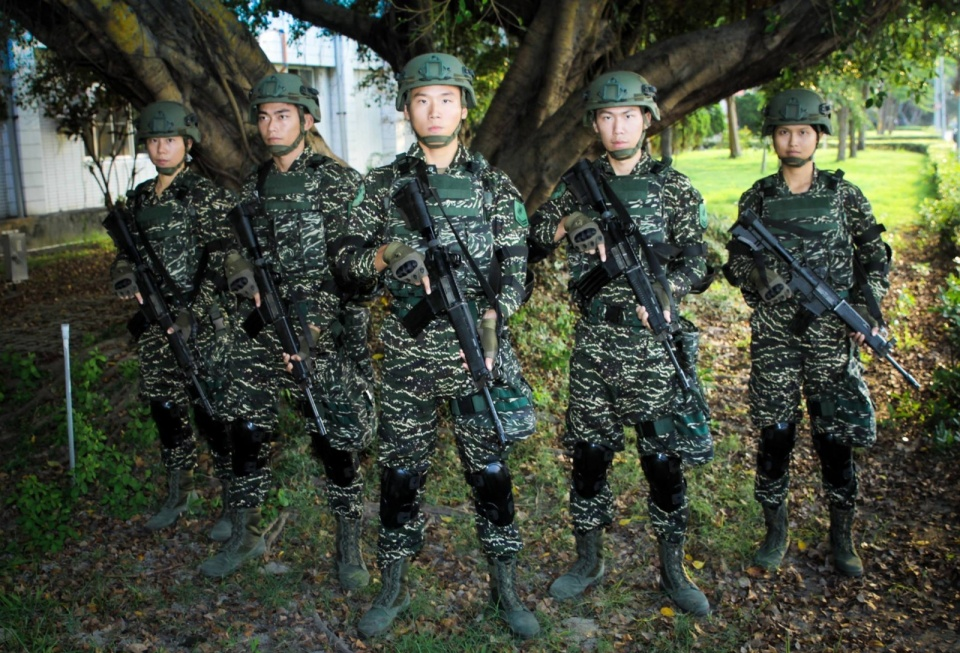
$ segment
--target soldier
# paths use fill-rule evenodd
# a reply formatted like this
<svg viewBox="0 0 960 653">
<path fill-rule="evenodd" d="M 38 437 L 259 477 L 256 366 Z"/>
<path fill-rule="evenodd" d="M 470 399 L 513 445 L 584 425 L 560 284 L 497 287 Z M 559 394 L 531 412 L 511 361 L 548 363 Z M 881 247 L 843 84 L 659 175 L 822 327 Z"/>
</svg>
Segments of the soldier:
<svg viewBox="0 0 960 653">
<path fill-rule="evenodd" d="M 601 533 L 612 523 L 613 496 L 606 475 L 616 452 L 625 450 L 624 426 L 635 427 L 641 466 L 649 485 L 648 511 L 659 544 L 661 587 L 682 610 L 701 616 L 710 613 L 707 598 L 686 575 L 682 564 L 689 515 L 684 466 L 704 464 L 713 458 L 712 442 L 699 397 L 682 391 L 668 354 L 648 329 L 646 309 L 640 305 L 623 274 L 609 280 L 591 297 L 577 291 L 584 279 L 605 262 L 608 254 L 595 208 L 586 205 L 563 181 L 532 219 L 531 240 L 543 247 L 554 247 L 566 237 L 572 288 L 582 316 L 575 327 L 575 344 L 570 363 L 570 396 L 563 442 L 573 462 L 570 502 L 578 557 L 571 569 L 553 582 L 549 593 L 558 600 L 573 599 L 601 579 L 605 571 Z M 657 90 L 636 73 L 619 71 L 603 74 L 588 86 L 584 121 L 598 136 L 606 153 L 591 164 L 591 171 L 604 178 L 625 209 L 655 260 L 642 259 L 645 275 L 662 279 L 653 285 L 667 320 L 676 315 L 675 304 L 706 276 L 704 233 L 707 223 L 704 201 L 685 176 L 650 157 L 643 148 L 647 128 L 660 114 L 654 96 Z M 680 317 L 687 374 L 695 379 L 697 331 L 690 322 Z M 642 243 L 632 243 L 641 257 Z"/>
<path fill-rule="evenodd" d="M 137 140 L 145 145 L 158 177 L 141 184 L 130 195 L 128 204 L 134 223 L 128 225 L 142 256 L 161 285 L 161 291 L 171 311 L 176 311 L 185 339 L 197 353 L 202 385 L 213 398 L 221 388 L 214 361 L 229 341 L 225 319 L 232 300 L 216 289 L 216 277 L 222 263 L 224 245 L 230 242 L 231 235 L 222 217 L 234 202 L 232 195 L 190 170 L 187 164 L 189 150 L 201 139 L 196 116 L 178 102 L 154 102 L 143 109 L 137 122 Z M 225 506 L 231 479 L 229 437 L 225 423 L 204 409 L 191 385 L 186 383 L 161 328 L 156 324 L 143 325 L 137 341 L 140 364 L 140 395 L 148 403 L 160 437 L 162 461 L 167 473 L 169 493 L 159 512 L 146 522 L 147 529 L 157 530 L 170 526 L 197 500 L 194 473 L 197 462 L 196 439 L 189 418 L 189 406 L 193 403 L 195 424 L 211 446 L 215 476 L 221 481 Z M 111 275 L 115 291 L 121 298 L 142 300 L 135 280 L 133 263 L 122 252 L 112 264 Z M 212 539 L 223 542 L 230 537 L 231 525 L 225 510 L 209 534 Z"/>
<path fill-rule="evenodd" d="M 339 315 L 346 310 L 327 261 L 328 235 L 344 218 L 356 190 L 360 175 L 309 148 L 304 137 L 320 118 L 317 90 L 307 87 L 298 75 L 277 73 L 266 76 L 255 85 L 250 96 L 250 116 L 272 156 L 247 178 L 242 193 L 248 205 L 256 208 L 251 223 L 269 265 L 279 280 L 277 285 L 292 324 L 301 332 L 301 358 L 310 361 L 314 394 L 327 434 L 323 437 L 304 400 L 301 406 L 315 454 L 326 469 L 328 503 L 336 518 L 336 560 L 339 582 L 345 590 L 366 586 L 370 579 L 360 552 L 363 483 L 358 453 L 369 444 L 373 433 L 372 375 L 364 332 L 346 339 Z M 267 407 L 260 421 L 243 422 L 232 431 L 238 492 L 231 494 L 231 502 L 244 517 L 246 535 L 225 544 L 223 550 L 201 567 L 207 575 L 221 576 L 234 570 L 244 559 L 263 553 L 260 506 L 268 487 L 270 445 L 277 420 L 274 411 L 276 382 L 293 385 L 286 375 L 262 385 L 239 383 L 238 403 Z M 281 346 L 267 324 L 254 339 L 248 339 L 237 347 L 248 353 L 250 369 L 274 378 L 281 365 Z M 226 261 L 227 283 L 253 307 L 261 303 L 251 264 L 238 252 L 231 252 Z M 364 309 L 349 308 L 350 319 L 365 319 Z M 360 370 L 355 360 L 365 360 L 365 370 Z M 294 388 L 293 397 L 303 397 L 300 389 Z M 350 355 L 345 349 L 345 342 L 353 343 Z"/>
<path fill-rule="evenodd" d="M 767 531 L 754 562 L 768 570 L 777 570 L 787 549 L 789 463 L 796 440 L 796 426 L 802 415 L 801 393 L 806 400 L 815 451 L 820 459 L 823 485 L 830 511 L 830 540 L 836 569 L 845 576 L 862 576 L 864 567 L 852 543 L 852 524 L 859 482 L 852 447 L 870 447 L 876 440 L 875 416 L 859 359 L 858 345 L 864 341 L 861 333 L 848 335 L 844 323 L 829 311 L 817 319 L 802 307 L 785 282 L 786 269 L 770 255 L 752 253 L 736 239 L 729 242 L 729 260 L 724 270 L 729 281 L 740 288 L 751 309 L 751 372 L 749 384 L 751 419 L 760 432 L 754 495 L 762 505 Z M 888 290 L 889 249 L 879 236 L 885 229 L 876 223 L 871 206 L 857 187 L 844 180 L 842 171 L 831 172 L 818 169 L 812 160 L 822 134 L 831 134 L 830 107 L 814 91 L 795 89 L 776 94 L 764 111 L 763 136 L 772 135 L 774 149 L 782 164 L 777 173 L 757 181 L 740 199 L 739 211 L 752 210 L 795 258 L 818 273 L 874 327 L 883 323 L 878 305 Z"/>
<path fill-rule="evenodd" d="M 535 425 L 530 388 L 522 378 L 503 323 L 520 305 L 525 270 L 527 217 L 519 194 L 509 179 L 459 142 L 458 135 L 468 110 L 476 105 L 472 72 L 452 55 L 433 53 L 414 57 L 397 76 L 399 86 L 396 107 L 409 122 L 418 141 L 393 163 L 370 172 L 353 204 L 348 233 L 336 246 L 338 275 L 347 283 L 368 283 L 390 270 L 383 280 L 393 300 L 380 335 L 384 346 L 380 425 L 381 500 L 378 557 L 383 588 L 357 626 L 366 638 L 385 632 L 410 601 L 405 576 L 408 560 L 422 549 L 426 519 L 419 508 L 431 458 L 437 444 L 437 414 L 441 404 L 449 407 L 454 425 L 454 435 L 467 481 L 473 490 L 478 537 L 491 568 L 491 599 L 516 635 L 529 638 L 540 632 L 536 618 L 521 602 L 516 589 L 516 562 L 522 545 L 516 524 L 510 472 L 506 460 L 512 444 L 531 435 Z M 432 192 L 424 200 L 434 220 L 439 245 L 459 263 L 453 274 L 479 324 L 487 366 L 495 379 L 492 391 L 506 438 L 505 445 L 496 438 L 493 417 L 462 363 L 459 343 L 447 314 L 425 311 L 427 294 L 442 281 L 425 276 L 424 252 L 430 244 L 400 210 L 395 195 L 416 179 L 425 180 Z"/>
</svg>

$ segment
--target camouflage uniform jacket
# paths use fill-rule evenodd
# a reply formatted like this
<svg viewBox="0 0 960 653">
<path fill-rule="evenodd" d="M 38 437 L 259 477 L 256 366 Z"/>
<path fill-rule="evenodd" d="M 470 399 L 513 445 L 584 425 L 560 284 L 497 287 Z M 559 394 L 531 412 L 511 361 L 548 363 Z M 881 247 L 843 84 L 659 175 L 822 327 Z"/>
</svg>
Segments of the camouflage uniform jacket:
<svg viewBox="0 0 960 653">
<path fill-rule="evenodd" d="M 629 175 L 616 176 L 606 154 L 592 164 L 605 174 L 639 230 L 655 253 L 664 253 L 657 258 L 667 261 L 664 269 L 674 297 L 678 302 L 706 273 L 706 260 L 703 245 L 703 234 L 707 225 L 705 207 L 701 196 L 686 176 L 644 155 Z M 572 191 L 561 181 L 547 203 L 539 208 L 532 221 L 531 235 L 533 240 L 546 247 L 557 247 L 553 239 L 561 219 L 576 211 L 581 211 L 593 218 L 597 217 L 594 210 L 579 205 Z M 637 302 L 627 280 L 622 275 L 605 285 L 594 298 L 592 305 L 599 303 L 620 307 L 629 315 Z M 567 251 L 572 284 L 578 281 L 600 263 L 597 255 L 582 253 L 571 246 Z M 638 250 L 647 275 L 651 274 L 648 263 Z"/>
<path fill-rule="evenodd" d="M 199 322 L 201 335 L 205 333 L 211 313 L 232 311 L 233 304 L 232 296 L 226 293 L 221 273 L 225 254 L 233 239 L 226 215 L 236 202 L 233 194 L 186 168 L 173 181 L 159 196 L 154 191 L 157 180 L 150 180 L 141 184 L 130 194 L 129 203 L 136 225 L 130 225 L 142 257 L 154 268 L 155 264 L 144 243 L 144 238 L 176 288 L 172 288 L 159 269 L 152 270 L 162 282 L 161 289 L 173 314 L 180 308 L 189 308 Z M 121 252 L 113 265 L 126 258 Z"/>
<path fill-rule="evenodd" d="M 888 290 L 889 250 L 880 237 L 883 228 L 876 223 L 871 206 L 858 187 L 842 179 L 842 172 L 833 173 L 815 168 L 813 181 L 809 190 L 800 194 L 792 194 L 780 172 L 760 180 L 740 197 L 739 211 L 752 210 L 779 239 L 789 253 L 822 277 L 839 293 L 849 293 L 851 304 L 863 304 L 864 300 L 855 280 L 855 260 L 864 272 L 867 286 L 879 305 Z M 727 273 L 729 280 L 741 289 L 748 304 L 756 308 L 761 302 L 750 277 L 758 262 L 751 253 L 731 240 Z M 788 274 L 784 266 L 771 255 L 764 252 L 760 263 L 787 279 Z M 786 300 L 798 305 L 798 298 Z"/>
<path fill-rule="evenodd" d="M 519 193 L 506 175 L 490 167 L 481 155 L 471 153 L 461 145 L 448 169 L 439 175 L 432 166 L 427 166 L 430 183 L 444 198 L 442 216 L 433 197 L 427 199 L 441 245 L 448 249 L 459 249 L 450 224 L 457 230 L 481 271 L 488 278 L 499 260 L 501 278 L 498 299 L 504 320 L 513 314 L 521 305 L 527 253 L 525 244 L 528 222 Z M 349 238 L 343 241 L 337 253 L 338 264 L 351 282 L 366 285 L 377 278 L 374 261 L 378 248 L 387 243 L 398 240 L 425 253 L 426 244 L 419 232 L 410 229 L 392 199 L 393 194 L 413 177 L 402 164 L 405 158 L 424 159 L 419 144 L 415 144 L 393 164 L 375 169 L 368 174 L 353 205 L 348 230 Z M 384 326 L 384 333 L 411 343 L 410 356 L 435 359 L 433 352 L 457 347 L 455 334 L 444 316 L 435 317 L 414 345 L 398 318 L 425 295 L 423 288 L 398 282 L 387 271 L 384 282 L 392 297 L 391 314 Z M 479 315 L 491 306 L 471 268 L 465 260 L 454 272 L 466 300 L 474 303 Z"/>
<path fill-rule="evenodd" d="M 267 261 L 278 276 L 278 292 L 297 309 L 291 316 L 296 324 L 301 311 L 308 322 L 321 327 L 320 348 L 330 350 L 334 348 L 330 326 L 336 318 L 340 302 L 327 257 L 328 242 L 332 236 L 328 231 L 328 224 L 344 220 L 350 200 L 356 195 L 357 175 L 328 157 L 316 154 L 308 146 L 286 171 L 281 173 L 270 159 L 246 179 L 242 191 L 243 200 L 258 199 L 262 207 L 253 218 L 254 231 Z"/>
</svg>

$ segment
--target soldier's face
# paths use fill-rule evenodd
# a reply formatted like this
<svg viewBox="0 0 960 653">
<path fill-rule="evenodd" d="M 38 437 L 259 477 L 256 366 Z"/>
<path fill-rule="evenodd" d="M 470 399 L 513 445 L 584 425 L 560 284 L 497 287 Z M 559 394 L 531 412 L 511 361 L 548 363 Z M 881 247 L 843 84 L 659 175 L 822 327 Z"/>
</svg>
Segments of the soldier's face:
<svg viewBox="0 0 960 653">
<path fill-rule="evenodd" d="M 177 166 L 184 160 L 187 149 L 185 137 L 179 136 L 171 136 L 169 137 L 156 137 L 146 139 L 146 147 L 149 158 L 156 168 L 163 167 L 165 168 Z"/>
<path fill-rule="evenodd" d="M 597 110 L 594 119 L 594 130 L 599 136 L 606 151 L 610 152 L 633 148 L 640 142 L 649 123 L 648 118 L 649 112 L 645 112 L 639 107 L 611 107 Z"/>
<path fill-rule="evenodd" d="M 404 116 L 410 122 L 414 132 L 420 136 L 448 136 L 453 134 L 458 125 L 467 116 L 467 110 L 462 104 L 460 87 L 443 85 L 436 85 L 417 88 L 411 91 L 409 103 L 404 109 Z"/>
<path fill-rule="evenodd" d="M 297 105 L 285 103 L 265 103 L 258 106 L 258 129 L 264 143 L 269 146 L 273 145 L 290 146 L 300 135 L 300 115 Z M 304 119 L 304 128 L 307 132 L 313 127 L 314 120 L 311 114 L 305 112 Z"/>
<path fill-rule="evenodd" d="M 813 127 L 809 125 L 783 125 L 775 128 L 773 135 L 773 141 L 775 152 L 779 158 L 793 158 L 806 159 L 814 155 L 819 139 L 819 132 Z"/>
</svg>

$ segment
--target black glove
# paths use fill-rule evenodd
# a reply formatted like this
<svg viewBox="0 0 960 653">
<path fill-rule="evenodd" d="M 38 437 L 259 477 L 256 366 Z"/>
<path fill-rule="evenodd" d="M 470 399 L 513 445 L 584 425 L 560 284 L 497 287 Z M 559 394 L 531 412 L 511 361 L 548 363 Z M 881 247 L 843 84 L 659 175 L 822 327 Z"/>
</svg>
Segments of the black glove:
<svg viewBox="0 0 960 653">
<path fill-rule="evenodd" d="M 114 291 L 120 299 L 133 299 L 139 290 L 137 285 L 135 271 L 133 265 L 126 261 L 121 260 L 114 265 L 111 276 Z"/>
<path fill-rule="evenodd" d="M 491 318 L 482 318 L 479 323 L 478 329 L 484 357 L 495 361 L 497 357 L 498 349 L 497 318 L 493 317 Z"/>
<path fill-rule="evenodd" d="M 750 274 L 750 278 L 763 302 L 772 304 L 787 300 L 794 296 L 785 279 L 780 274 L 766 267 L 762 273 L 759 268 L 753 268 Z"/>
</svg>

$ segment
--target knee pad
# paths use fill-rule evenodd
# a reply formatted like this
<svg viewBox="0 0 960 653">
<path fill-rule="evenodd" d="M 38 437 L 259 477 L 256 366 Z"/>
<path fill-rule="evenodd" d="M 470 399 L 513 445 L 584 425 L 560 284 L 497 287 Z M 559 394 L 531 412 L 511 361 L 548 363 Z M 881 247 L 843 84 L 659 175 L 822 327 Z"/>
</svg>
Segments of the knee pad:
<svg viewBox="0 0 960 653">
<path fill-rule="evenodd" d="M 329 439 L 313 432 L 311 435 L 314 452 L 324 466 L 327 478 L 339 487 L 349 487 L 357 477 L 359 469 L 359 461 L 356 453 L 336 449 L 331 446 Z"/>
<path fill-rule="evenodd" d="M 641 465 L 650 488 L 650 498 L 663 512 L 671 512 L 683 506 L 686 486 L 681 458 L 660 453 L 641 457 Z"/>
<path fill-rule="evenodd" d="M 821 463 L 822 477 L 827 484 L 836 488 L 845 488 L 854 480 L 855 473 L 852 447 L 837 443 L 818 432 L 814 432 L 813 439 L 814 447 Z"/>
<path fill-rule="evenodd" d="M 177 447 L 189 440 L 192 434 L 192 429 L 189 421 L 187 409 L 169 399 L 150 401 L 151 415 L 157 427 L 162 446 L 168 449 L 172 449 Z"/>
<path fill-rule="evenodd" d="M 476 511 L 482 516 L 497 526 L 503 527 L 509 525 L 513 522 L 515 511 L 510 471 L 503 461 L 497 460 L 487 464 L 485 468 L 480 471 L 466 474 L 466 480 L 473 489 Z"/>
<path fill-rule="evenodd" d="M 236 476 L 248 476 L 265 467 L 267 463 L 266 449 L 270 439 L 270 432 L 249 421 L 237 421 L 232 424 L 231 435 L 233 471 Z"/>
<path fill-rule="evenodd" d="M 197 427 L 201 434 L 208 442 L 212 451 L 216 454 L 224 456 L 229 455 L 230 449 L 230 430 L 227 423 L 218 420 L 213 417 L 201 406 L 194 406 L 194 416 Z"/>
<path fill-rule="evenodd" d="M 762 427 L 757 457 L 757 469 L 760 474 L 772 480 L 778 480 L 786 474 L 789 468 L 791 454 L 796 442 L 796 424 L 792 422 L 782 422 Z"/>
<path fill-rule="evenodd" d="M 383 467 L 381 474 L 380 518 L 384 528 L 395 529 L 400 527 L 412 520 L 419 514 L 418 492 L 425 484 L 427 468 L 419 469 L 397 469 Z"/>
<path fill-rule="evenodd" d="M 614 451 L 607 446 L 579 441 L 573 445 L 573 483 L 575 492 L 581 497 L 589 499 L 598 495 L 606 482 L 607 471 L 614 457 Z"/>
</svg>

